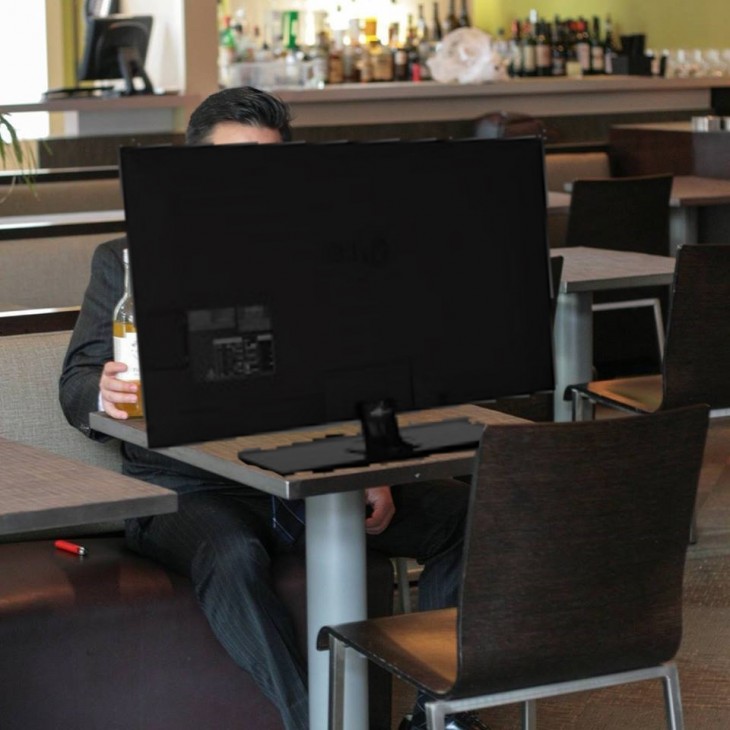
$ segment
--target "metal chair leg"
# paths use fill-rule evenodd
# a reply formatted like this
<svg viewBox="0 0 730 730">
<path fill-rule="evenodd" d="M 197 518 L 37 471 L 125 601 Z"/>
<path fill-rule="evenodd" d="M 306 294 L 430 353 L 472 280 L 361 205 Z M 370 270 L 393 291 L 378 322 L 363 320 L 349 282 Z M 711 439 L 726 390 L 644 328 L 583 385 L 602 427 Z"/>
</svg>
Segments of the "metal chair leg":
<svg viewBox="0 0 730 730">
<path fill-rule="evenodd" d="M 536 730 L 537 726 L 536 709 L 536 700 L 528 700 L 521 704 L 521 714 L 522 730 Z"/>
<path fill-rule="evenodd" d="M 683 719 L 683 713 L 678 673 L 676 665 L 672 664 L 667 667 L 667 674 L 662 678 L 664 690 L 665 703 L 667 718 L 667 727 L 671 730 L 683 730 L 684 726 Z"/>
<path fill-rule="evenodd" d="M 445 730 L 445 717 L 446 711 L 442 704 L 436 701 L 425 703 L 425 711 L 427 726 L 427 730 Z"/>
<path fill-rule="evenodd" d="M 328 724 L 329 730 L 344 730 L 344 691 L 345 655 L 346 649 L 345 645 L 330 634 L 329 639 L 329 717 Z"/>
</svg>

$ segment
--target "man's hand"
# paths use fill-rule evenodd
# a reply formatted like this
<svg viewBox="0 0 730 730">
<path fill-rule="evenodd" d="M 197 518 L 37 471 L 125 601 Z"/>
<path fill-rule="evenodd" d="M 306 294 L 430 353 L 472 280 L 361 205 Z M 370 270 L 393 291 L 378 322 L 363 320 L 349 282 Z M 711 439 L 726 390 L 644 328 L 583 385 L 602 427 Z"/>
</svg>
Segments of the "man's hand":
<svg viewBox="0 0 730 730">
<path fill-rule="evenodd" d="M 372 509 L 372 513 L 365 520 L 366 533 L 375 535 L 383 532 L 389 525 L 395 513 L 395 508 L 392 497 L 390 487 L 385 486 L 383 487 L 376 487 L 365 490 L 366 502 Z"/>
<path fill-rule="evenodd" d="M 109 361 L 104 366 L 99 385 L 103 411 L 113 418 L 120 419 L 128 419 L 128 414 L 116 407 L 116 403 L 137 403 L 137 392 L 138 386 L 134 383 L 124 381 L 115 376 L 127 370 L 127 365 L 121 362 Z"/>
</svg>

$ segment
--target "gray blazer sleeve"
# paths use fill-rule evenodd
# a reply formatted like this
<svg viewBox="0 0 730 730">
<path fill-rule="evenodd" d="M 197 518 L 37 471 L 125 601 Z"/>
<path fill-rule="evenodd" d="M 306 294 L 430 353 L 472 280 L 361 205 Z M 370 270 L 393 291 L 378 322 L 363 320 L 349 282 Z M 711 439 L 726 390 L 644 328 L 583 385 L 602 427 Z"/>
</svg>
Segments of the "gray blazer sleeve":
<svg viewBox="0 0 730 730">
<path fill-rule="evenodd" d="M 100 440 L 107 440 L 103 435 L 92 431 L 89 426 L 89 413 L 98 410 L 99 381 L 104 364 L 113 358 L 112 323 L 113 311 L 123 292 L 124 285 L 123 250 L 126 245 L 126 239 L 117 239 L 102 244 L 97 247 L 92 258 L 90 280 L 62 367 L 59 385 L 59 394 L 62 409 L 68 422 L 90 437 Z"/>
</svg>

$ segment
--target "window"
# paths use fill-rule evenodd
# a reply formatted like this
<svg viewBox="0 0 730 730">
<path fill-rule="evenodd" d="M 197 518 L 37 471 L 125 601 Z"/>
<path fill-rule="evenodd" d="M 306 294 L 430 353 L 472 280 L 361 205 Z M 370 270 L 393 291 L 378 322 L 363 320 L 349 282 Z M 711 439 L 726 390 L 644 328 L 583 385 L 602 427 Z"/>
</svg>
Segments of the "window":
<svg viewBox="0 0 730 730">
<path fill-rule="evenodd" d="M 0 23 L 0 67 L 3 71 L 0 92 L 0 105 L 40 101 L 42 94 L 48 87 L 46 16 L 46 0 L 0 0 L 0 17 L 13 21 Z M 21 138 L 37 138 L 49 136 L 48 113 L 19 113 L 12 115 L 12 120 Z"/>
</svg>

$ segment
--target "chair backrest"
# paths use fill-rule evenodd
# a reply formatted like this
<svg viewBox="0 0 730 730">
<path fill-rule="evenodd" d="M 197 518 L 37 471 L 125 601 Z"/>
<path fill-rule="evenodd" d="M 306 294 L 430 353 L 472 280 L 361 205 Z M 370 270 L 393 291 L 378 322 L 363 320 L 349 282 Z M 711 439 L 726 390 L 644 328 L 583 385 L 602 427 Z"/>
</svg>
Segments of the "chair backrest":
<svg viewBox="0 0 730 730">
<path fill-rule="evenodd" d="M 595 179 L 580 179 L 573 182 L 565 246 L 587 246 L 614 250 L 633 251 L 661 255 L 669 255 L 669 205 L 672 182 L 672 175 Z"/>
<path fill-rule="evenodd" d="M 472 485 L 459 607 L 458 677 L 451 696 L 508 690 L 653 666 L 674 657 L 680 643 L 683 568 L 708 422 L 708 407 L 701 405 L 644 416 L 569 423 L 524 424 L 486 427 L 480 446 Z"/>
<path fill-rule="evenodd" d="M 663 394 L 662 409 L 695 403 L 708 403 L 712 409 L 730 408 L 730 316 L 728 310 L 730 299 L 730 244 L 683 245 L 678 252 L 673 286 L 663 367 Z"/>
<path fill-rule="evenodd" d="M 526 114 L 500 111 L 485 114 L 474 121 L 474 136 L 481 138 L 497 138 L 531 136 L 546 137 L 545 125 L 541 120 Z"/>
</svg>

